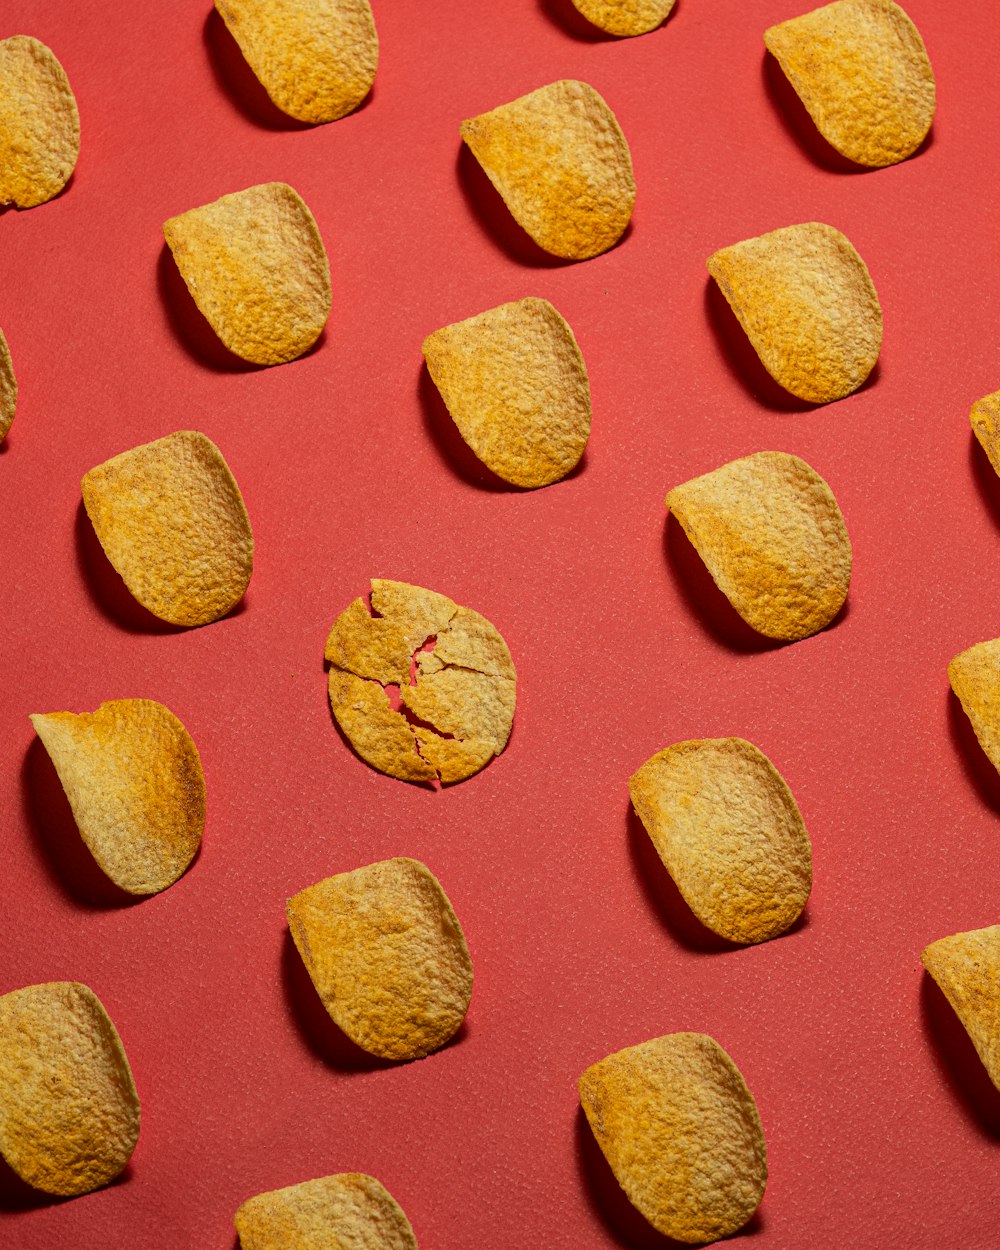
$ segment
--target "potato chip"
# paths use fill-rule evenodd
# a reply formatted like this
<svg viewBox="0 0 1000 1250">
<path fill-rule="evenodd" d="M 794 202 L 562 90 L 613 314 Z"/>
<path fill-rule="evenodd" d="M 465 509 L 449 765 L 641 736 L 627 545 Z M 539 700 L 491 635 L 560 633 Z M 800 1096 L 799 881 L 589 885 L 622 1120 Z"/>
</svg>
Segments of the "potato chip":
<svg viewBox="0 0 1000 1250">
<path fill-rule="evenodd" d="M 701 1243 L 724 1237 L 742 1227 L 758 1208 L 767 1182 L 766 1144 L 756 1104 L 739 1070 L 719 1044 L 702 1033 L 674 1033 L 616 1052 L 585 1070 L 579 1081 L 580 1100 L 597 1141 L 628 1199 L 658 1231 L 683 1243 Z"/>
<path fill-rule="evenodd" d="M 570 327 L 552 305 L 543 299 L 529 298 L 509 303 L 438 330 L 425 339 L 422 349 L 429 371 L 466 443 L 490 470 L 513 485 L 531 488 L 547 485 L 567 475 L 580 460 L 589 438 L 591 418 L 590 390 L 585 364 Z"/>
<path fill-rule="evenodd" d="M 948 673 L 951 686 L 973 726 L 977 738 L 983 750 L 996 769 L 1000 772 L 1000 638 L 974 645 L 953 658 L 948 667 Z"/>
<path fill-rule="evenodd" d="M 882 339 L 882 315 L 878 297 L 865 264 L 846 237 L 828 225 L 812 222 L 780 229 L 719 250 L 708 259 L 707 268 L 725 296 L 765 368 L 780 385 L 799 399 L 818 404 L 840 399 L 858 389 L 868 377 L 879 356 Z"/>
<path fill-rule="evenodd" d="M 932 942 L 922 953 L 920 960 L 943 992 L 968 1033 L 994 1085 L 1000 1090 L 1000 924 L 981 929 L 957 934 Z"/>
<path fill-rule="evenodd" d="M 329 696 L 339 726 L 361 758 L 380 771 L 401 780 L 457 782 L 472 775 L 505 749 L 515 711 L 516 675 L 506 643 L 489 620 L 441 595 L 406 583 L 374 579 L 372 583 L 372 616 L 362 598 L 353 602 L 335 621 L 326 645 L 325 658 L 330 663 Z M 399 687 L 400 709 L 393 707 L 385 687 Z"/>
<path fill-rule="evenodd" d="M 818 632 L 834 619 L 846 598 L 850 582 L 852 559 L 851 545 L 839 507 L 826 482 L 807 463 L 790 454 L 772 451 L 752 454 L 674 488 L 665 500 L 719 587 L 746 622 L 765 636 L 781 640 L 797 640 Z"/>
<path fill-rule="evenodd" d="M 0 996 L 0 1151 L 10 1168 L 29 1185 L 52 1194 L 72 1196 L 89 1192 L 113 1180 L 129 1162 L 140 1131 L 140 1103 L 120 1037 L 98 998 L 87 986 L 73 982 L 55 982 L 31 986 Z"/>
<path fill-rule="evenodd" d="M 636 196 L 629 148 L 615 117 L 603 98 L 587 83 L 562 79 L 461 124 L 460 134 L 521 226 L 544 251 L 569 259 L 587 259 L 608 250 L 619 240 L 630 220 Z"/>
<path fill-rule="evenodd" d="M 665 20 L 673 8 L 675 0 L 573 0 L 574 6 L 587 20 L 605 32 L 622 37 L 637 36 L 654 30 Z"/>
<path fill-rule="evenodd" d="M 321 334 L 329 315 L 332 300 L 327 255 L 313 215 L 297 193 L 287 184 L 276 182 L 254 186 L 166 220 L 163 234 L 195 303 L 225 346 L 236 355 L 258 365 L 273 365 L 293 360 L 307 351 Z"/>
<path fill-rule="evenodd" d="M 2 442 L 9 431 L 15 415 L 18 389 L 8 345 L 2 331 L 0 331 L 0 442 Z"/>
<path fill-rule="evenodd" d="M 253 534 L 239 488 L 217 446 L 201 433 L 182 431 L 122 453 L 88 471 L 81 483 L 85 507 L 105 554 L 135 598 L 152 614 L 176 625 L 193 626 L 209 623 L 226 614 L 243 598 L 253 567 Z"/>
<path fill-rule="evenodd" d="M 57 196 L 73 174 L 79 153 L 80 129 L 76 101 L 64 70 L 52 51 L 44 44 L 31 36 L 17 35 L 0 42 L 0 203 L 26 208 L 37 206 Z"/>
<path fill-rule="evenodd" d="M 147 699 L 125 699 L 103 703 L 95 713 L 78 715 L 68 712 L 32 715 L 30 719 L 51 758 L 70 803 L 82 839 L 105 874 L 122 889 L 136 895 L 156 894 L 181 877 L 199 848 L 205 823 L 205 784 L 198 751 L 182 723 L 163 704 Z"/>
<path fill-rule="evenodd" d="M 840 0 L 769 28 L 764 35 L 765 45 L 777 60 L 825 140 L 848 159 L 865 166 L 884 167 L 905 160 L 920 146 L 932 123 L 936 104 L 935 79 L 922 39 L 909 17 L 893 0 Z"/>
<path fill-rule="evenodd" d="M 397 857 L 328 878 L 296 894 L 287 904 L 288 923 L 296 946 L 327 1011 L 341 1030 L 359 1047 L 382 1058 L 397 1060 L 420 1058 L 441 1047 L 453 1036 L 466 1016 L 472 992 L 473 969 L 461 927 L 441 884 L 421 862 Z"/>
<path fill-rule="evenodd" d="M 989 394 L 975 402 L 970 412 L 970 421 L 974 434 L 987 455 L 994 470 L 1000 475 L 1000 391 Z"/>
<path fill-rule="evenodd" d="M 645 762 L 630 779 L 630 795 L 635 809 L 678 890 L 700 921 L 715 933 L 733 942 L 756 943 L 782 934 L 798 918 L 809 897 L 812 878 L 811 843 L 793 795 L 768 758 L 755 746 L 740 738 L 683 741 L 662 750 Z"/>
<path fill-rule="evenodd" d="M 388 1191 L 373 1177 L 359 1173 L 341 1173 L 258 1195 L 244 1202 L 236 1212 L 234 1223 L 240 1239 L 241 1250 L 417 1250 L 417 1242 L 405 1213 Z"/>
</svg>

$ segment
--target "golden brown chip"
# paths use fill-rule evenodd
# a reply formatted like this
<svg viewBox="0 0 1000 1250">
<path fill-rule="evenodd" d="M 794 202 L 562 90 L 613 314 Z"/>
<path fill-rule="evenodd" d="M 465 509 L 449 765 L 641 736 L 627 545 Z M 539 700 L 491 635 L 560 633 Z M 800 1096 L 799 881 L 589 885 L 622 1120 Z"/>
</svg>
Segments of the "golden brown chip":
<svg viewBox="0 0 1000 1250">
<path fill-rule="evenodd" d="M 973 726 L 977 739 L 993 765 L 1000 772 L 1000 638 L 974 645 L 953 658 L 948 667 L 948 673 L 951 686 Z"/>
<path fill-rule="evenodd" d="M 635 186 L 629 149 L 616 118 L 602 97 L 586 83 L 563 79 L 462 123 L 460 133 L 519 224 L 543 250 L 567 259 L 586 259 L 604 252 L 617 242 L 629 223 L 635 199 Z"/>
<path fill-rule="evenodd" d="M 352 1041 L 370 1053 L 393 1060 L 420 1058 L 444 1045 L 462 1024 L 471 998 L 473 970 L 462 929 L 439 882 L 423 864 L 409 858 L 396 858 L 330 877 L 296 894 L 287 904 L 288 923 L 297 949 L 331 1018 Z"/>
<path fill-rule="evenodd" d="M 447 326 L 427 337 L 422 347 L 429 371 L 466 443 L 490 470 L 512 484 L 530 488 L 544 486 L 565 476 L 577 465 L 589 439 L 591 416 L 590 390 L 585 364 L 570 327 L 551 304 L 541 299 L 529 298 L 497 307 L 462 322 Z"/>
<path fill-rule="evenodd" d="M 317 340 L 326 323 L 332 303 L 328 259 L 312 212 L 289 185 L 275 182 L 253 186 L 167 220 L 162 229 L 179 270 L 197 306 L 225 346 L 236 355 L 255 364 L 273 365 L 298 358 Z"/>
<path fill-rule="evenodd" d="M 906 13 L 892 0 L 840 0 L 769 28 L 763 36 L 768 50 L 774 55 L 823 137 L 846 158 L 863 165 L 881 168 L 904 160 L 920 146 L 932 123 L 936 102 L 935 78 L 921 36 Z"/>
<path fill-rule="evenodd" d="M 72 981 L 33 985 L 0 997 L 0 1151 L 12 1170 L 27 1183 L 48 1193 L 70 1196 L 87 1193 L 109 1182 L 123 1170 L 134 1150 L 140 1127 L 140 1105 L 133 1078 L 119 1035 L 96 995 L 86 986 Z"/>
<path fill-rule="evenodd" d="M 729 463 L 672 489 L 665 500 L 716 582 L 738 613 L 757 631 L 776 640 L 797 640 L 818 632 L 834 619 L 846 598 L 850 582 L 852 558 L 851 545 L 839 507 L 827 483 L 805 461 L 784 452 L 760 452 Z"/>
<path fill-rule="evenodd" d="M 573 4 L 585 18 L 599 28 L 613 35 L 624 37 L 635 36 L 650 32 L 659 26 L 668 17 L 676 0 L 573 0 Z"/>
<path fill-rule="evenodd" d="M 863 385 L 878 359 L 882 340 L 882 312 L 867 266 L 844 235 L 828 225 L 812 222 L 780 229 L 719 250 L 708 259 L 707 268 L 725 296 L 765 368 L 778 383 L 796 397 L 812 403 L 825 403 L 845 397 Z"/>
<path fill-rule="evenodd" d="M 1000 391 L 987 395 L 975 402 L 970 412 L 970 421 L 974 434 L 987 455 L 995 471 L 1000 475 Z"/>
<path fill-rule="evenodd" d="M 232 609 L 243 597 L 253 569 L 253 534 L 239 488 L 218 448 L 204 434 L 183 430 L 121 454 L 90 470 L 81 481 L 85 508 L 106 555 L 135 598 L 152 614 L 176 625 L 195 626 L 214 621 Z"/>
<path fill-rule="evenodd" d="M 241 1250 L 417 1250 L 417 1242 L 405 1213 L 387 1190 L 373 1177 L 359 1173 L 344 1173 L 325 1177 L 258 1195 L 244 1202 L 236 1212 L 234 1223 L 240 1239 Z"/>
<path fill-rule="evenodd" d="M 515 710 L 516 675 L 507 646 L 496 628 L 477 612 L 459 606 L 445 596 L 404 583 L 377 579 L 372 581 L 372 616 L 362 598 L 354 601 L 335 621 L 326 644 L 325 659 L 330 663 L 329 694 L 335 719 L 357 753 L 374 768 L 400 780 L 460 782 L 478 771 L 507 745 Z M 399 687 L 399 710 L 390 700 L 385 687 Z M 434 649 L 422 650 L 432 640 Z"/>
<path fill-rule="evenodd" d="M 205 784 L 198 751 L 182 723 L 161 703 L 143 699 L 125 699 L 103 703 L 95 713 L 78 715 L 68 712 L 34 714 L 29 718 L 52 760 L 68 798 L 82 838 L 102 870 L 119 888 L 136 895 L 156 894 L 178 880 L 199 849 L 205 822 Z"/>
<path fill-rule="evenodd" d="M 949 1001 L 969 1035 L 994 1085 L 1000 1090 L 1000 925 L 957 934 L 933 942 L 921 953 L 922 962 Z"/>
<path fill-rule="evenodd" d="M 80 131 L 76 101 L 64 70 L 52 51 L 44 44 L 31 36 L 17 35 L 0 42 L 0 203 L 26 208 L 44 203 L 60 193 L 73 173 L 79 153 Z"/>
<path fill-rule="evenodd" d="M 18 389 L 8 345 L 2 331 L 0 331 L 0 442 L 3 441 L 9 431 L 15 415 Z"/>
<path fill-rule="evenodd" d="M 766 1144 L 756 1104 L 735 1064 L 714 1039 L 699 1033 L 674 1033 L 620 1051 L 589 1067 L 579 1079 L 580 1100 L 596 1139 L 628 1199 L 659 1232 L 685 1243 L 702 1243 L 723 1237 L 744 1226 L 759 1206 L 767 1180 Z"/>
<path fill-rule="evenodd" d="M 751 743 L 738 738 L 687 741 L 675 744 L 649 758 L 630 779 L 630 795 L 635 809 L 678 890 L 701 922 L 714 932 L 734 942 L 756 943 L 781 934 L 798 918 L 810 894 L 812 875 L 811 844 L 799 810 L 786 783 L 765 755 Z"/>
</svg>

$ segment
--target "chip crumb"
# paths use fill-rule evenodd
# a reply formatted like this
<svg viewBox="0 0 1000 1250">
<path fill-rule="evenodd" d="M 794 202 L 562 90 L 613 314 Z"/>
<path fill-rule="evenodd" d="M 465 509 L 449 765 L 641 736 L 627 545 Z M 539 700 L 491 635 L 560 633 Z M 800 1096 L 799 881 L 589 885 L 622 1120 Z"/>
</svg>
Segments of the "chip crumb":
<svg viewBox="0 0 1000 1250">
<path fill-rule="evenodd" d="M 20 208 L 30 208 L 51 200 L 61 192 L 74 172 L 80 148 L 80 125 L 76 101 L 63 67 L 51 50 L 37 39 L 22 34 L 0 41 L 0 204 L 13 204 Z"/>
<path fill-rule="evenodd" d="M 972 725 L 982 749 L 995 768 L 1000 772 L 1000 638 L 973 645 L 953 658 L 948 667 L 950 683 Z"/>
<path fill-rule="evenodd" d="M 620 37 L 633 37 L 653 31 L 665 21 L 674 7 L 675 0 L 573 0 L 574 7 L 590 22 L 607 33 Z"/>
<path fill-rule="evenodd" d="M 6 438 L 15 417 L 18 389 L 8 344 L 2 330 L 0 330 L 0 443 Z"/>
<path fill-rule="evenodd" d="M 1000 924 L 957 934 L 937 940 L 923 950 L 921 960 L 950 1003 L 970 1037 L 994 1085 L 1000 1091 Z"/>
</svg>

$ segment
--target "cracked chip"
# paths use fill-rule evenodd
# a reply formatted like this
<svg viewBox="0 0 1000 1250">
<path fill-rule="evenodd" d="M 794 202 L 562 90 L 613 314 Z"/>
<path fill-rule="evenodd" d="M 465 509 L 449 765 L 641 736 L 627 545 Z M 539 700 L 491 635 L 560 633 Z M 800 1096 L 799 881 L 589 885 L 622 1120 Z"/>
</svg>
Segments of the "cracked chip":
<svg viewBox="0 0 1000 1250">
<path fill-rule="evenodd" d="M 985 452 L 994 470 L 1000 475 L 1000 391 L 984 396 L 975 402 L 970 412 L 970 423 L 975 436 Z"/>
<path fill-rule="evenodd" d="M 812 878 L 811 845 L 804 822 L 789 788 L 767 757 L 754 745 L 740 738 L 684 741 L 663 749 L 644 763 L 629 780 L 631 801 L 659 855 L 683 897 L 702 924 L 732 942 L 757 943 L 784 933 L 800 915 L 809 897 Z"/>
<path fill-rule="evenodd" d="M 235 1213 L 234 1224 L 243 1250 L 417 1250 L 417 1242 L 405 1213 L 389 1192 L 373 1177 L 360 1173 L 341 1173 L 260 1194 L 244 1202 Z"/>
<path fill-rule="evenodd" d="M 9 348 L 5 337 L 0 330 L 0 443 L 5 439 L 15 416 L 18 390 Z"/>
<path fill-rule="evenodd" d="M 760 634 L 787 642 L 811 636 L 832 622 L 845 600 L 849 589 L 852 559 L 851 545 L 840 509 L 827 483 L 806 462 L 788 453 L 767 451 L 741 458 L 670 490 L 665 503 L 684 530 L 718 586 L 742 618 Z"/>
<path fill-rule="evenodd" d="M 30 719 L 54 765 L 71 806 L 81 837 L 102 870 L 119 888 L 136 895 L 149 895 L 166 889 L 182 875 L 199 849 L 205 823 L 205 786 L 198 750 L 181 722 L 163 704 L 147 699 L 123 699 L 103 703 L 95 713 L 78 715 L 68 712 L 32 715 Z"/>
<path fill-rule="evenodd" d="M 703 1243 L 725 1237 L 743 1226 L 759 1207 L 767 1181 L 766 1145 L 757 1106 L 739 1070 L 721 1046 L 705 1033 L 673 1033 L 617 1052 L 588 1068 L 579 1079 L 580 1100 L 595 1137 L 622 1189 L 635 1207 L 660 1233 L 686 1243 Z"/>
<path fill-rule="evenodd" d="M 936 106 L 935 78 L 921 36 L 907 14 L 892 0 L 839 0 L 765 30 L 764 44 L 777 61 L 824 139 L 847 159 L 868 167 L 884 167 L 903 161 L 917 150 L 930 129 Z"/>
<path fill-rule="evenodd" d="M 305 353 L 319 337 L 328 319 L 332 301 L 328 260 L 316 222 L 302 199 L 288 184 L 278 182 L 256 185 L 166 220 L 162 229 L 177 266 L 197 306 L 225 347 L 241 358 L 259 366 L 289 362 Z"/>
<path fill-rule="evenodd" d="M 80 129 L 76 100 L 61 64 L 49 48 L 31 36 L 17 35 L 0 41 L 0 203 L 25 208 L 34 207 L 52 199 L 60 193 L 72 175 L 79 155 Z"/>
<path fill-rule="evenodd" d="M 30 986 L 0 996 L 0 1152 L 12 1170 L 28 1184 L 50 1194 L 74 1196 L 95 1190 L 117 1177 L 131 1158 L 140 1130 L 140 1105 L 132 1075 L 119 1035 L 99 999 L 87 986 L 73 982 L 55 982 Z"/>
<path fill-rule="evenodd" d="M 335 621 L 326 644 L 325 657 L 330 665 L 328 684 L 331 705 L 338 725 L 360 757 L 378 770 L 400 780 L 457 782 L 471 776 L 506 748 L 515 711 L 516 675 L 507 645 L 495 627 L 477 612 L 460 606 L 444 595 L 402 582 L 373 579 L 370 612 L 363 598 L 353 601 Z"/>
<path fill-rule="evenodd" d="M 546 299 L 528 298 L 500 306 L 436 331 L 424 340 L 422 350 L 431 376 L 465 442 L 491 471 L 514 485 L 533 489 L 562 479 L 578 464 L 588 442 L 591 420 L 591 400 L 586 366 L 570 326 Z"/>
<path fill-rule="evenodd" d="M 182 431 L 122 453 L 89 471 L 82 480 L 83 503 L 108 559 L 138 602 L 154 615 L 175 625 L 196 626 L 215 621 L 242 600 L 253 569 L 253 534 L 240 491 L 219 449 L 203 433 Z"/>
<path fill-rule="evenodd" d="M 408 858 L 394 858 L 330 877 L 296 894 L 287 903 L 288 923 L 296 946 L 323 1003 L 334 1022 L 359 1047 L 384 1059 L 401 1060 L 421 1058 L 444 1045 L 457 1032 L 468 1010 L 473 984 L 473 970 L 462 928 L 440 883 L 422 863 Z"/>
<path fill-rule="evenodd" d="M 665 21 L 674 7 L 675 0 L 571 0 L 577 10 L 591 23 L 607 33 L 621 37 L 631 37 L 647 33 L 655 29 Z"/>
<path fill-rule="evenodd" d="M 982 749 L 995 768 L 1000 772 L 1000 638 L 973 645 L 953 658 L 948 667 L 950 683 L 972 725 Z"/>
<path fill-rule="evenodd" d="M 462 123 L 459 132 L 520 225 L 543 250 L 565 259 L 588 259 L 608 250 L 620 239 L 630 220 L 636 194 L 629 147 L 614 115 L 602 97 L 587 83 L 562 79 Z"/>
<path fill-rule="evenodd" d="M 848 239 L 828 224 L 812 222 L 783 228 L 718 250 L 707 261 L 707 269 L 723 293 L 764 367 L 775 381 L 797 398 L 816 404 L 832 402 L 857 390 L 867 379 L 879 357 L 883 328 L 881 307 L 867 267 Z"/>
<path fill-rule="evenodd" d="M 921 955 L 922 962 L 949 1002 L 969 1035 L 994 1085 L 1000 1090 L 1000 926 L 994 925 L 986 928 L 960 933 L 937 940 L 924 949 Z"/>
</svg>

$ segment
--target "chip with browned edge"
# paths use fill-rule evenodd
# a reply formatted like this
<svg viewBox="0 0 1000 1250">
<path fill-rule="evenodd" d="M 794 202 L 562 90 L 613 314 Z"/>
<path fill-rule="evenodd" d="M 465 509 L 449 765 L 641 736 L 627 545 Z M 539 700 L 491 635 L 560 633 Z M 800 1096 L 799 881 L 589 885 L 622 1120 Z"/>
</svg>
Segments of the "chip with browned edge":
<svg viewBox="0 0 1000 1250">
<path fill-rule="evenodd" d="M 705 1033 L 673 1033 L 617 1052 L 588 1068 L 579 1079 L 580 1100 L 595 1137 L 628 1199 L 659 1232 L 685 1243 L 703 1243 L 727 1236 L 743 1226 L 758 1208 L 767 1182 L 766 1144 L 756 1104 L 739 1070 L 721 1046 Z"/>
<path fill-rule="evenodd" d="M 654 30 L 667 18 L 674 6 L 675 0 L 573 0 L 574 7 L 592 24 L 612 35 L 623 37 L 637 36 Z"/>
<path fill-rule="evenodd" d="M 562 79 L 462 123 L 460 133 L 519 224 L 541 248 L 560 257 L 577 260 L 593 257 L 611 248 L 620 239 L 630 220 L 636 194 L 629 149 L 615 116 L 601 96 L 587 83 Z"/>
<path fill-rule="evenodd" d="M 743 619 L 762 635 L 781 640 L 797 640 L 818 632 L 834 619 L 848 594 L 853 553 L 842 515 L 828 484 L 804 461 L 787 453 L 766 450 L 741 458 L 670 490 L 665 503 L 679 522 L 720 589 Z"/>
<path fill-rule="evenodd" d="M 119 1035 L 99 999 L 87 986 L 73 982 L 55 982 L 29 986 L 0 996 L 0 1153 L 14 1172 L 33 1187 L 52 1194 L 72 1196 L 89 1192 L 113 1180 L 128 1163 L 139 1135 L 140 1105 L 133 1078 Z"/>
<path fill-rule="evenodd" d="M 357 599 L 334 621 L 324 655 L 329 664 L 329 699 L 338 724 L 358 754 L 375 769 L 402 780 L 456 782 L 469 777 L 503 751 L 509 737 L 515 709 L 516 674 L 506 643 L 493 625 L 478 613 L 458 605 L 444 595 L 405 583 L 376 579 L 372 580 L 371 615 L 364 599 Z"/>
<path fill-rule="evenodd" d="M 543 299 L 528 298 L 491 309 L 467 320 L 444 327 L 424 339 L 422 350 L 431 376 L 464 440 L 490 470 L 513 485 L 530 488 L 545 486 L 565 476 L 578 464 L 589 438 L 591 418 L 590 392 L 586 366 L 571 328 L 553 306 Z"/>
<path fill-rule="evenodd" d="M 240 491 L 219 449 L 207 437 L 195 431 L 182 431 L 127 451 L 90 470 L 81 481 L 85 508 L 106 555 L 135 598 L 151 613 L 175 625 L 194 626 L 214 621 L 232 609 L 243 597 L 253 569 L 253 535 Z"/>
<path fill-rule="evenodd" d="M 951 686 L 973 726 L 977 738 L 984 752 L 996 769 L 1000 772 L 1000 638 L 976 644 L 954 657 L 947 668 Z"/>
<path fill-rule="evenodd" d="M 176 716 L 160 703 L 145 699 L 124 699 L 103 703 L 96 712 L 77 715 L 69 712 L 34 714 L 29 718 L 51 758 L 70 803 L 82 839 L 105 874 L 123 890 L 142 896 L 162 891 L 178 879 L 192 861 L 200 845 L 205 823 L 205 784 L 199 756 L 192 739 Z"/>
<path fill-rule="evenodd" d="M 980 398 L 974 403 L 970 412 L 970 421 L 974 434 L 988 457 L 994 470 L 1000 475 L 1000 390 Z"/>
<path fill-rule="evenodd" d="M 937 940 L 923 950 L 921 960 L 952 1006 L 969 1035 L 994 1085 L 1000 1090 L 1000 924 L 986 928 L 960 933 Z"/>
<path fill-rule="evenodd" d="M 798 398 L 811 403 L 827 403 L 844 397 L 863 385 L 878 359 L 882 340 L 882 311 L 868 269 L 848 239 L 834 228 L 816 221 L 780 229 L 721 249 L 708 258 L 707 269 L 721 289 L 761 361 L 774 380 Z"/>
<path fill-rule="evenodd" d="M 771 762 L 757 747 L 740 738 L 684 741 L 663 749 L 644 763 L 629 780 L 632 803 L 663 862 L 688 905 L 704 926 L 733 942 L 757 943 L 781 934 L 798 918 L 808 899 L 813 877 L 810 839 L 793 795 Z"/>
<path fill-rule="evenodd" d="M 339 119 L 356 108 L 370 91 L 378 64 L 379 45 L 369 0 L 215 0 L 215 5 L 253 71 L 278 109 L 295 118 L 309 123 L 323 123 Z"/>
<path fill-rule="evenodd" d="M 356 1045 L 380 1057 L 396 1060 L 418 1059 L 443 1046 L 461 1026 L 470 1002 L 474 972 L 461 926 L 440 883 L 420 861 L 398 857 L 327 878 L 293 896 L 287 903 L 288 923 L 297 949 L 331 1018 Z"/>
<path fill-rule="evenodd" d="M 234 1220 L 242 1250 L 417 1250 L 417 1242 L 405 1213 L 389 1192 L 373 1177 L 360 1173 L 341 1173 L 257 1195 L 243 1203 L 237 1211 Z"/>
<path fill-rule="evenodd" d="M 26 208 L 44 203 L 60 193 L 73 173 L 79 153 L 80 129 L 76 101 L 63 67 L 49 48 L 32 36 L 16 35 L 0 42 L 0 203 Z"/>
<path fill-rule="evenodd" d="M 320 335 L 328 318 L 332 301 L 328 260 L 316 222 L 302 199 L 288 184 L 277 182 L 254 186 L 166 220 L 163 232 L 179 270 L 197 306 L 224 345 L 237 356 L 258 365 L 273 365 L 296 359 L 309 349 Z"/>
<path fill-rule="evenodd" d="M 18 389 L 9 348 L 4 335 L 0 330 L 0 443 L 7 436 L 15 415 Z"/>
<path fill-rule="evenodd" d="M 931 126 L 936 106 L 935 79 L 921 36 L 907 14 L 892 0 L 839 0 L 765 30 L 764 43 L 776 59 L 823 137 L 842 155 L 863 166 L 884 167 L 905 160 L 919 147 Z"/>
</svg>

